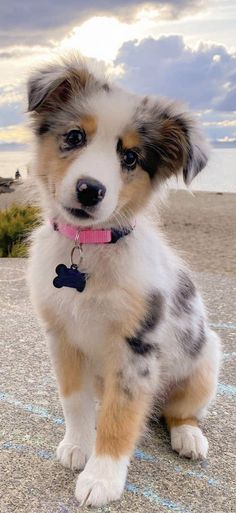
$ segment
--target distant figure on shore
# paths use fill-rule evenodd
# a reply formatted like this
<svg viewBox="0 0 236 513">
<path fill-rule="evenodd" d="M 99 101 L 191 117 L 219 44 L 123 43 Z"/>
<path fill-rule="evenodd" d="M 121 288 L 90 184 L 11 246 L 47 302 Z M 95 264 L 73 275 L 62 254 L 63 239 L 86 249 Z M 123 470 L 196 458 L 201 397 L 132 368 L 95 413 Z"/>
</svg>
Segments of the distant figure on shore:
<svg viewBox="0 0 236 513">
<path fill-rule="evenodd" d="M 15 179 L 17 179 L 21 178 L 21 175 L 19 170 L 18 168 L 15 174 Z"/>
</svg>

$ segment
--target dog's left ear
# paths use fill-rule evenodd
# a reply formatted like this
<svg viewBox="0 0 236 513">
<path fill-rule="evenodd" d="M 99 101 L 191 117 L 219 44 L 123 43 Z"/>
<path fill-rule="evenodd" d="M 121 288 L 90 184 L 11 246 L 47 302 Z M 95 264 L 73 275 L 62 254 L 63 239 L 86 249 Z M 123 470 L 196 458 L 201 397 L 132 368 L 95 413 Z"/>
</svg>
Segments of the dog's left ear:
<svg viewBox="0 0 236 513">
<path fill-rule="evenodd" d="M 171 117 L 167 112 L 167 118 L 163 122 L 163 133 L 167 155 L 170 153 L 170 157 L 172 160 L 174 151 L 176 151 L 176 156 L 178 156 L 178 162 L 180 165 L 180 169 L 175 169 L 178 171 L 182 169 L 184 182 L 189 185 L 194 178 L 207 164 L 209 156 L 209 146 L 195 118 L 190 114 L 183 112 L 172 113 Z"/>
<path fill-rule="evenodd" d="M 177 116 L 176 123 L 180 123 L 180 129 L 182 129 L 186 141 L 183 145 L 183 175 L 184 181 L 188 186 L 194 178 L 198 173 L 204 169 L 207 164 L 209 157 L 210 149 L 209 145 L 204 137 L 200 127 L 195 119 L 191 115 L 183 114 L 178 118 Z"/>
<path fill-rule="evenodd" d="M 156 159 L 156 170 L 155 175 L 160 177 L 162 181 L 182 171 L 185 183 L 189 185 L 193 179 L 207 164 L 209 155 L 209 146 L 201 131 L 195 118 L 190 114 L 184 111 L 181 106 L 174 102 L 163 100 L 156 101 L 152 98 L 148 98 L 142 113 L 142 119 L 141 138 L 143 138 L 144 146 L 152 155 L 152 164 Z"/>
</svg>

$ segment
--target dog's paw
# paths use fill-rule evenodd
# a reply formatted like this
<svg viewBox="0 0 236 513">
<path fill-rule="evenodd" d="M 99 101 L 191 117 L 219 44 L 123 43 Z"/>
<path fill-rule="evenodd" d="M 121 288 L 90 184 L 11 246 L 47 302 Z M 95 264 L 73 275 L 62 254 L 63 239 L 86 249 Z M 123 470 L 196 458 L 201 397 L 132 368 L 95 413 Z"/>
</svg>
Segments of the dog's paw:
<svg viewBox="0 0 236 513">
<path fill-rule="evenodd" d="M 66 442 L 67 441 L 62 440 L 57 449 L 57 459 L 64 467 L 69 468 L 73 470 L 76 469 L 81 470 L 84 468 L 87 461 L 90 455 L 85 452 L 80 445 L 75 444 Z"/>
<path fill-rule="evenodd" d="M 100 507 L 112 501 L 117 500 L 120 498 L 124 489 L 126 479 L 128 463 L 128 458 L 123 457 L 118 460 L 114 460 L 113 458 L 107 456 L 99 457 L 92 456 L 88 462 L 83 472 L 79 476 L 77 481 L 75 495 L 81 506 L 82 505 Z"/>
<path fill-rule="evenodd" d="M 200 428 L 193 426 L 187 425 L 180 426 L 171 428 L 171 445 L 173 450 L 179 453 L 179 455 L 196 460 L 197 459 L 204 459 L 207 457 L 208 447 L 208 443 L 207 439 L 203 434 Z"/>
</svg>

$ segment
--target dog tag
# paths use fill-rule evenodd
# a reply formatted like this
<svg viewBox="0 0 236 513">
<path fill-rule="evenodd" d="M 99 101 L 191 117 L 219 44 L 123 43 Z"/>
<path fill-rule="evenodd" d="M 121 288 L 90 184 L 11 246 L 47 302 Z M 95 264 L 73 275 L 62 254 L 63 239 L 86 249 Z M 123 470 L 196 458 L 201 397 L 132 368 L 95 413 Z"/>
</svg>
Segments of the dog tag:
<svg viewBox="0 0 236 513">
<path fill-rule="evenodd" d="M 57 274 L 53 281 L 53 285 L 57 288 L 68 287 L 76 289 L 78 292 L 82 292 L 85 288 L 88 275 L 79 271 L 77 264 L 72 264 L 70 268 L 63 264 L 59 264 L 56 268 L 55 271 Z"/>
</svg>

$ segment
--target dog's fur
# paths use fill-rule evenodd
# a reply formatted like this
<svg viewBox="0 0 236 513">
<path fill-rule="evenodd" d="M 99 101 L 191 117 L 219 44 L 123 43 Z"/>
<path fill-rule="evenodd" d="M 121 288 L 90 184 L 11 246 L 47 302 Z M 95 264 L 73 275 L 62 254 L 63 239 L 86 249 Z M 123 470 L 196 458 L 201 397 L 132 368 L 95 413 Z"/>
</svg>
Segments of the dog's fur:
<svg viewBox="0 0 236 513">
<path fill-rule="evenodd" d="M 98 506 L 120 497 L 124 488 L 130 456 L 156 401 L 161 397 L 166 398 L 162 411 L 170 431 L 172 448 L 184 457 L 206 458 L 208 443 L 198 424 L 216 391 L 220 354 L 220 345 L 217 335 L 209 329 L 202 301 L 184 264 L 165 243 L 145 215 L 145 210 L 153 194 L 172 175 L 182 172 L 187 185 L 207 163 L 207 147 L 194 119 L 176 103 L 155 97 L 139 97 L 108 83 L 106 79 L 92 70 L 90 64 L 78 58 L 52 65 L 34 74 L 29 82 L 29 108 L 36 137 L 37 152 L 34 172 L 41 194 L 45 223 L 36 231 L 31 251 L 29 275 L 32 298 L 46 331 L 66 422 L 66 432 L 56 454 L 63 465 L 82 470 L 76 485 L 76 496 L 79 502 Z M 114 244 L 84 246 L 83 268 L 90 276 L 83 294 L 69 288 L 55 289 L 52 284 L 57 263 L 70 264 L 70 254 L 74 243 L 51 228 L 50 219 L 78 226 L 107 227 L 135 226 L 134 231 Z M 75 195 L 76 183 L 80 177 L 99 180 L 106 188 L 105 198 L 96 206 L 87 208 L 90 219 L 80 219 L 64 208 L 81 208 Z M 82 126 L 87 141 L 81 149 L 68 147 L 67 132 Z M 127 169 L 126 158 L 128 148 L 137 153 L 137 164 Z M 96 422 L 95 416 L 95 397 L 101 402 Z"/>
</svg>

